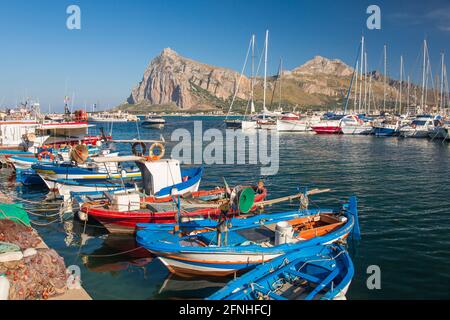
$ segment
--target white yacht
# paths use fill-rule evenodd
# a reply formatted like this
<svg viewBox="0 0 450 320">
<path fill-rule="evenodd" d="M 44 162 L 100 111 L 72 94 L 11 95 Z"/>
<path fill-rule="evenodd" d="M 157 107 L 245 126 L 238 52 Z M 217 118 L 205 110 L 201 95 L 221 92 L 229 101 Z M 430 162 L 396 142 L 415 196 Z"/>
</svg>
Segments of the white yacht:
<svg viewBox="0 0 450 320">
<path fill-rule="evenodd" d="M 399 131 L 401 137 L 422 138 L 427 138 L 429 135 L 429 128 L 432 128 L 434 125 L 434 120 L 433 116 L 429 115 L 420 115 L 415 117 L 410 124 L 401 127 Z"/>
</svg>

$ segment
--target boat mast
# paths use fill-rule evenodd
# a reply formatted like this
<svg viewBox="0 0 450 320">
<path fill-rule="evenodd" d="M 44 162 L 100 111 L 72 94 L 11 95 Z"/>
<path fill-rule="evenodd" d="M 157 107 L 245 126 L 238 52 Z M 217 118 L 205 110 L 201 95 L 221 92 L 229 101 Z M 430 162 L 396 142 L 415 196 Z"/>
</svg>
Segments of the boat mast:
<svg viewBox="0 0 450 320">
<path fill-rule="evenodd" d="M 385 43 L 384 48 L 384 90 L 383 107 L 383 111 L 386 111 L 386 92 L 387 74 L 387 47 Z"/>
<path fill-rule="evenodd" d="M 282 59 L 280 56 L 280 62 L 279 79 L 279 104 L 278 108 L 280 112 L 281 111 L 281 107 L 282 91 L 282 76 L 283 70 Z"/>
<path fill-rule="evenodd" d="M 421 103 L 421 107 L 424 108 L 425 98 L 425 85 L 426 63 L 426 53 L 427 43 L 425 38 L 423 48 L 423 63 L 422 82 L 422 88 Z"/>
<path fill-rule="evenodd" d="M 358 113 L 361 113 L 362 92 L 363 73 L 364 52 L 364 36 L 362 36 L 361 45 L 361 53 L 360 76 L 360 87 L 359 98 Z"/>
<path fill-rule="evenodd" d="M 264 76 L 263 95 L 263 117 L 265 120 L 266 110 L 267 112 L 266 105 L 266 97 L 267 79 L 267 68 L 268 42 L 268 36 L 269 32 L 270 31 L 266 30 L 265 42 L 265 46 L 264 69 Z"/>
<path fill-rule="evenodd" d="M 444 77 L 444 54 L 442 51 L 441 56 L 441 73 L 440 90 L 440 111 L 442 115 L 443 109 L 443 95 Z"/>
<path fill-rule="evenodd" d="M 401 55 L 400 58 L 400 83 L 399 100 L 399 113 L 401 116 L 402 112 L 402 96 L 403 78 L 403 55 Z"/>
<path fill-rule="evenodd" d="M 407 113 L 409 113 L 410 99 L 410 77 L 408 74 L 407 81 L 407 107 L 406 105 L 407 109 Z"/>
<path fill-rule="evenodd" d="M 355 71 L 356 69 L 355 87 L 355 91 L 354 106 L 354 113 L 356 114 L 358 98 L 357 96 L 358 94 L 358 76 L 357 71 L 359 68 L 359 60 L 357 60 L 356 66 Z"/>
<path fill-rule="evenodd" d="M 251 72 L 251 108 L 250 112 L 252 116 L 253 113 L 255 113 L 254 99 L 254 84 L 255 80 L 254 73 L 254 67 L 255 49 L 255 36 L 253 33 L 252 38 L 252 42 L 251 47 L 252 53 Z"/>
<path fill-rule="evenodd" d="M 364 52 L 364 112 L 367 112 L 367 52 Z"/>
</svg>

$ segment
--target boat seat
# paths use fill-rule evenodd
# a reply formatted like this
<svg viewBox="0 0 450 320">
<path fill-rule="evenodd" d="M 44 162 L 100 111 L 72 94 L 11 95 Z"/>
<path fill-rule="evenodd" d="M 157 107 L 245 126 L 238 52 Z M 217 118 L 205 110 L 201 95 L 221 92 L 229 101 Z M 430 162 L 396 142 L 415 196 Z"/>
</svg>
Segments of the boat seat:
<svg viewBox="0 0 450 320">
<path fill-rule="evenodd" d="M 317 277 L 301 272 L 291 269 L 289 269 L 284 272 L 284 273 L 289 274 L 294 276 L 299 277 L 306 280 L 310 282 L 316 283 L 320 283 L 321 281 L 321 279 Z"/>
<path fill-rule="evenodd" d="M 339 275 L 339 271 L 341 271 L 337 268 L 336 268 L 322 281 L 318 284 L 316 288 L 310 293 L 308 295 L 305 299 L 306 300 L 312 300 L 316 294 L 317 294 L 331 282 Z"/>
<path fill-rule="evenodd" d="M 237 230 L 236 233 L 243 237 L 247 240 L 258 244 L 269 242 L 273 242 L 275 238 L 275 232 L 264 226 L 248 229 Z"/>
</svg>

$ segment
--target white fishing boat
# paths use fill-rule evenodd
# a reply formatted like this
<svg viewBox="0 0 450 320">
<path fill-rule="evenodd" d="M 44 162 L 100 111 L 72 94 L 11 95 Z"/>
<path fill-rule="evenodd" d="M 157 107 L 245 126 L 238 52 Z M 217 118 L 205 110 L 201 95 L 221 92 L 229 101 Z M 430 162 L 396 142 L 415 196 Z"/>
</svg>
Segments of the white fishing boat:
<svg viewBox="0 0 450 320">
<path fill-rule="evenodd" d="M 139 118 L 135 115 L 130 114 L 126 112 L 123 112 L 119 110 L 120 111 L 114 112 L 104 112 L 93 114 L 90 115 L 89 120 L 93 122 L 135 122 L 139 121 Z"/>
</svg>

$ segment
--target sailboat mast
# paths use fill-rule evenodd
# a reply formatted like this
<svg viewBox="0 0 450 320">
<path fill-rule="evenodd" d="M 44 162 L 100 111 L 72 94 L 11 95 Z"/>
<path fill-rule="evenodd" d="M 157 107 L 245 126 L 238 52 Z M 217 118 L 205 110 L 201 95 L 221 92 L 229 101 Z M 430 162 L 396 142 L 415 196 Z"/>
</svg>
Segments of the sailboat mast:
<svg viewBox="0 0 450 320">
<path fill-rule="evenodd" d="M 383 107 L 383 111 L 386 111 L 386 93 L 387 75 L 387 47 L 388 46 L 384 45 L 384 90 Z"/>
<path fill-rule="evenodd" d="M 410 77 L 408 74 L 407 80 L 408 84 L 407 82 L 407 107 L 409 111 L 410 101 Z"/>
<path fill-rule="evenodd" d="M 363 70 L 364 54 L 364 36 L 362 36 L 361 45 L 361 55 L 360 74 L 360 83 L 359 102 L 358 111 L 360 114 L 361 110 L 362 94 Z"/>
<path fill-rule="evenodd" d="M 441 56 L 441 71 L 440 96 L 440 111 L 442 114 L 443 108 L 443 96 L 444 78 L 444 54 L 442 51 Z"/>
<path fill-rule="evenodd" d="M 355 71 L 356 69 L 355 86 L 355 90 L 354 107 L 354 113 L 356 113 L 357 108 L 358 96 L 357 98 L 358 92 L 358 71 L 357 71 L 359 68 L 359 61 L 357 61 Z"/>
<path fill-rule="evenodd" d="M 364 112 L 367 112 L 367 76 L 367 52 L 364 52 Z"/>
<path fill-rule="evenodd" d="M 266 108 L 266 99 L 267 77 L 267 69 L 268 43 L 268 36 L 269 32 L 270 31 L 266 30 L 265 42 L 265 46 L 264 69 L 264 75 L 263 94 L 263 117 L 265 120 Z"/>
<path fill-rule="evenodd" d="M 254 85 L 255 81 L 254 72 L 255 44 L 255 36 L 253 33 L 252 38 L 252 42 L 251 47 L 252 53 L 251 72 L 251 107 L 250 112 L 252 115 L 255 111 L 254 102 Z"/>
<path fill-rule="evenodd" d="M 403 78 L 403 55 L 401 55 L 400 58 L 400 83 L 399 100 L 399 113 L 401 116 L 402 110 L 402 96 Z"/>
<path fill-rule="evenodd" d="M 281 112 L 281 107 L 282 91 L 282 76 L 283 70 L 282 59 L 280 56 L 280 62 L 279 79 L 279 106 L 278 108 Z"/>
<path fill-rule="evenodd" d="M 422 92 L 421 101 L 421 105 L 422 109 L 424 107 L 425 97 L 425 83 L 426 65 L 426 51 L 427 43 L 425 38 L 423 48 L 423 63 L 422 82 Z"/>
</svg>

